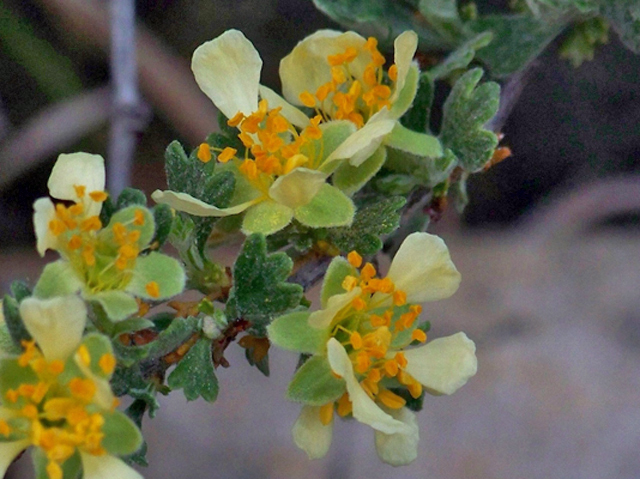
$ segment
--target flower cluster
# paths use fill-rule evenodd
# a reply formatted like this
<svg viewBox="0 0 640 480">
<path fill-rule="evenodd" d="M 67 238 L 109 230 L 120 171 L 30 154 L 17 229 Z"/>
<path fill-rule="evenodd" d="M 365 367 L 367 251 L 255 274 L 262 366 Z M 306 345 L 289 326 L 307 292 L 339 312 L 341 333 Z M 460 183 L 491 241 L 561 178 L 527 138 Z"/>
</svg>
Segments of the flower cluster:
<svg viewBox="0 0 640 480">
<path fill-rule="evenodd" d="M 322 309 L 314 312 L 295 312 L 276 319 L 269 327 L 269 339 L 280 347 L 312 355 L 296 374 L 289 388 L 289 398 L 306 404 L 293 430 L 295 442 L 313 458 L 325 456 L 330 444 L 334 410 L 340 416 L 350 415 L 376 429 L 376 447 L 379 455 L 387 464 L 400 465 L 411 462 L 417 455 L 418 431 L 414 416 L 405 406 L 407 398 L 420 398 L 424 390 L 434 394 L 452 394 L 476 373 L 475 345 L 462 333 L 435 340 L 415 348 L 406 347 L 426 342 L 426 334 L 416 322 L 422 310 L 419 303 L 446 298 L 456 292 L 460 277 L 449 257 L 447 248 L 439 238 L 425 233 L 415 233 L 406 238 L 393 261 L 386 277 L 378 279 L 375 267 L 368 262 L 360 270 L 362 258 L 353 251 L 346 259 L 339 257 L 333 260 L 326 274 L 322 292 Z"/>
<path fill-rule="evenodd" d="M 111 392 L 109 381 L 116 365 L 110 342 L 106 337 L 96 334 L 83 336 L 87 313 L 84 302 L 77 295 L 41 300 L 32 297 L 24 300 L 20 306 L 20 314 L 33 340 L 23 342 L 24 352 L 17 357 L 7 357 L 0 360 L 0 472 L 4 473 L 11 462 L 20 452 L 30 446 L 34 447 L 33 455 L 38 477 L 54 478 L 77 478 L 81 470 L 86 478 L 136 478 L 140 476 L 117 457 L 135 452 L 140 446 L 142 438 L 136 426 L 123 414 L 114 409 L 119 404 Z"/>
<path fill-rule="evenodd" d="M 115 213 L 104 227 L 99 216 L 103 203 L 106 199 L 104 161 L 99 155 L 77 153 L 60 156 L 53 169 L 48 183 L 50 194 L 55 198 L 72 202 L 70 206 L 60 203 L 54 204 L 50 198 L 39 198 L 34 205 L 34 222 L 37 239 L 37 249 L 42 256 L 47 249 L 57 250 L 62 259 L 47 265 L 35 289 L 35 296 L 42 298 L 62 296 L 80 291 L 85 299 L 99 301 L 112 321 L 123 320 L 139 309 L 134 297 L 157 300 L 174 296 L 183 290 L 185 281 L 183 269 L 174 258 L 155 252 L 141 254 L 151 243 L 156 228 L 152 213 L 142 205 L 129 206 Z"/>
</svg>

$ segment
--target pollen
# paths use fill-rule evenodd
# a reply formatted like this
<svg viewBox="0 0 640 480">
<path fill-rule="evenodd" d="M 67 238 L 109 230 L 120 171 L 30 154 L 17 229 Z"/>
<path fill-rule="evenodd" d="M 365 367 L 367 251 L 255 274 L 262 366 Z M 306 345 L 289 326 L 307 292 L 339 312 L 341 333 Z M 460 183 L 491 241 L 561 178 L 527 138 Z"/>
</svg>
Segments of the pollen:
<svg viewBox="0 0 640 480">
<path fill-rule="evenodd" d="M 379 392 L 377 399 L 383 404 L 389 408 L 394 409 L 399 409 L 405 406 L 406 402 L 403 398 L 396 394 L 386 389 Z"/>
<path fill-rule="evenodd" d="M 367 262 L 361 271 L 361 280 L 363 281 L 367 281 L 372 278 L 376 275 L 376 269 L 371 263 Z"/>
<path fill-rule="evenodd" d="M 411 337 L 412 341 L 417 341 L 421 343 L 422 343 L 426 342 L 427 338 L 426 334 L 423 330 L 417 329 L 412 332 L 412 333 Z"/>
<path fill-rule="evenodd" d="M 299 95 L 299 98 L 303 105 L 309 107 L 314 107 L 316 103 L 315 99 L 312 94 L 307 91 L 305 91 Z"/>
<path fill-rule="evenodd" d="M 102 191 L 91 191 L 89 195 L 92 200 L 96 202 L 103 202 L 107 199 L 108 195 L 106 192 Z"/>
<path fill-rule="evenodd" d="M 243 113 L 241 112 L 237 112 L 232 118 L 227 121 L 227 124 L 232 127 L 236 127 L 243 121 L 245 117 Z"/>
<path fill-rule="evenodd" d="M 357 332 L 353 332 L 350 336 L 350 342 L 353 347 L 355 350 L 359 350 L 362 348 L 363 344 L 361 335 Z"/>
<path fill-rule="evenodd" d="M 358 268 L 361 266 L 362 262 L 362 258 L 356 251 L 352 251 L 348 254 L 347 259 L 348 261 L 353 267 Z"/>
<path fill-rule="evenodd" d="M 389 78 L 394 82 L 398 81 L 397 80 L 398 74 L 398 69 L 396 64 L 392 64 L 388 71 Z"/>
<path fill-rule="evenodd" d="M 393 294 L 393 301 L 395 306 L 402 306 L 406 304 L 407 297 L 406 292 L 400 290 L 396 290 Z"/>
<path fill-rule="evenodd" d="M 197 157 L 200 161 L 204 163 L 208 163 L 212 158 L 211 150 L 210 146 L 206 143 L 201 143 L 198 149 L 197 156 Z"/>
<path fill-rule="evenodd" d="M 389 360 L 384 363 L 384 369 L 386 374 L 390 377 L 394 377 L 398 374 L 398 370 L 399 370 L 397 361 L 392 359 L 393 360 Z"/>
<path fill-rule="evenodd" d="M 217 160 L 222 163 L 226 163 L 230 160 L 236 155 L 237 151 L 236 149 L 229 147 L 227 147 L 222 150 L 222 152 L 218 155 Z"/>
<path fill-rule="evenodd" d="M 342 288 L 347 291 L 350 291 L 357 286 L 357 280 L 354 276 L 348 275 L 344 278 L 344 279 L 342 283 Z"/>
<path fill-rule="evenodd" d="M 116 359 L 111 353 L 106 353 L 101 356 L 99 360 L 98 365 L 101 369 L 105 375 L 109 375 L 113 373 L 116 365 Z"/>
<path fill-rule="evenodd" d="M 339 416 L 344 417 L 352 412 L 352 404 L 347 393 L 345 393 L 337 402 L 337 406 L 336 410 Z"/>
<path fill-rule="evenodd" d="M 82 221 L 80 229 L 84 232 L 97 231 L 102 228 L 102 224 L 98 216 L 91 216 Z"/>
<path fill-rule="evenodd" d="M 357 297 L 352 300 L 351 304 L 355 310 L 360 311 L 364 310 L 365 309 L 367 305 L 365 301 L 361 297 Z"/>
<path fill-rule="evenodd" d="M 73 187 L 78 198 L 82 198 L 85 196 L 86 192 L 86 186 L 82 185 L 74 185 Z"/>
<path fill-rule="evenodd" d="M 91 357 L 89 352 L 86 346 L 82 345 L 78 348 L 77 352 L 77 356 L 79 360 L 83 365 L 88 366 L 90 365 L 91 361 Z"/>
<path fill-rule="evenodd" d="M 73 396 L 83 401 L 88 402 L 92 400 L 94 395 L 96 391 L 96 387 L 92 380 L 88 379 L 83 379 L 76 377 L 69 382 L 69 388 Z"/>
<path fill-rule="evenodd" d="M 2 435 L 6 437 L 10 435 L 12 431 L 12 430 L 8 423 L 4 420 L 0 420 L 0 435 Z"/>
<path fill-rule="evenodd" d="M 147 283 L 145 287 L 146 292 L 153 298 L 159 298 L 160 296 L 160 291 L 158 283 L 154 281 L 150 281 L 152 282 Z"/>
<path fill-rule="evenodd" d="M 56 236 L 60 235 L 66 231 L 66 225 L 60 220 L 56 219 L 49 221 L 49 228 L 52 233 Z"/>
<path fill-rule="evenodd" d="M 53 461 L 50 461 L 47 466 L 46 468 L 47 474 L 50 479 L 62 479 L 63 477 L 63 473 L 62 469 L 58 463 Z"/>
<path fill-rule="evenodd" d="M 54 375 L 58 375 L 64 371 L 64 362 L 60 360 L 54 360 L 49 363 L 48 368 L 49 372 Z"/>
<path fill-rule="evenodd" d="M 73 235 L 69 241 L 68 244 L 68 248 L 71 250 L 75 250 L 79 249 L 82 245 L 82 238 L 78 235 Z"/>
</svg>

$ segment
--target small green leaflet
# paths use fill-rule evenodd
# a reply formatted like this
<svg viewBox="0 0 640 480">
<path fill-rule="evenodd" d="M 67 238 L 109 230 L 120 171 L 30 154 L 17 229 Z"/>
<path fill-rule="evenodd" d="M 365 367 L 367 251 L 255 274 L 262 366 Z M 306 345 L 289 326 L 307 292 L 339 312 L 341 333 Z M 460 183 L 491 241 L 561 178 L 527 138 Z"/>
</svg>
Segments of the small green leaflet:
<svg viewBox="0 0 640 480">
<path fill-rule="evenodd" d="M 201 338 L 195 343 L 184 357 L 180 361 L 177 366 L 168 377 L 167 382 L 168 386 L 173 390 L 181 388 L 187 400 L 191 401 L 201 397 L 208 402 L 214 402 L 217 397 L 219 388 L 217 379 L 215 375 L 211 352 L 211 340 L 206 338 Z"/>
</svg>

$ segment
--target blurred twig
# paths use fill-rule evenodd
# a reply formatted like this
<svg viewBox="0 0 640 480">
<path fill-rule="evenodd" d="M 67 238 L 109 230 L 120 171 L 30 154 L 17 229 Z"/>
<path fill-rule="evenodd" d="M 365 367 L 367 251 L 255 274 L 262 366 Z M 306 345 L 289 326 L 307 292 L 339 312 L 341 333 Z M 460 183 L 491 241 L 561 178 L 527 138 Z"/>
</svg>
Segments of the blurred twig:
<svg viewBox="0 0 640 480">
<path fill-rule="evenodd" d="M 0 188 L 4 187 L 41 160 L 57 153 L 61 150 L 77 141 L 88 133 L 96 129 L 107 121 L 109 116 L 110 93 L 108 87 L 102 87 L 79 95 L 68 100 L 61 101 L 47 108 L 31 118 L 27 123 L 14 131 L 6 139 L 0 147 Z"/>
<path fill-rule="evenodd" d="M 131 175 L 137 134 L 142 128 L 144 121 L 144 108 L 140 99 L 137 84 L 137 73 L 135 43 L 135 8 L 133 0 L 110 0 L 111 36 L 111 79 L 113 91 L 113 105 L 108 157 L 108 167 L 107 172 L 109 189 L 112 195 L 117 195 L 131 183 Z"/>
</svg>

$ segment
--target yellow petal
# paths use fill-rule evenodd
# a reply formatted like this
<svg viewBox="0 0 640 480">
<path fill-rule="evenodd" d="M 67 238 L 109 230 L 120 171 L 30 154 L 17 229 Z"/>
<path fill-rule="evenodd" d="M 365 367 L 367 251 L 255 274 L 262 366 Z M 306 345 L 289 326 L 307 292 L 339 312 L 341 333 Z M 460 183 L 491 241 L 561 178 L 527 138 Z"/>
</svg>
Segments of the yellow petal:
<svg viewBox="0 0 640 480">
<path fill-rule="evenodd" d="M 60 154 L 53 168 L 47 184 L 51 196 L 57 199 L 79 201 L 75 186 L 86 186 L 86 192 L 103 191 L 105 187 L 105 175 L 104 160 L 101 156 L 82 152 L 68 154 Z M 89 202 L 85 210 L 87 217 L 100 214 L 102 202 Z"/>
<path fill-rule="evenodd" d="M 58 240 L 57 238 L 52 232 L 49 226 L 50 221 L 56 219 L 55 211 L 55 207 L 52 201 L 48 198 L 40 198 L 35 201 L 33 206 L 34 210 L 33 220 L 35 233 L 37 241 L 37 252 L 43 257 L 47 249 L 56 249 Z"/>
<path fill-rule="evenodd" d="M 94 478 L 98 479 L 103 478 L 123 479 L 130 478 L 143 478 L 137 471 L 130 467 L 122 460 L 112 455 L 104 455 L 98 456 L 85 453 L 80 450 L 80 452 L 83 468 L 83 474 L 84 478 Z"/>
<path fill-rule="evenodd" d="M 408 408 L 403 408 L 398 410 L 385 409 L 385 411 L 397 420 L 408 426 L 408 431 L 394 434 L 388 434 L 378 431 L 375 432 L 375 442 L 377 453 L 381 460 L 393 466 L 400 466 L 407 465 L 412 462 L 417 458 L 417 449 L 419 438 L 419 431 L 415 416 Z"/>
<path fill-rule="evenodd" d="M 262 61 L 257 51 L 250 41 L 238 30 L 228 30 L 217 38 L 201 45 L 194 52 L 191 65 L 196 81 L 201 89 L 227 118 L 233 118 L 239 111 L 248 116 L 258 109 L 258 90 Z"/>
<path fill-rule="evenodd" d="M 303 406 L 301 412 L 292 429 L 292 433 L 295 444 L 300 448 L 305 451 L 310 459 L 317 459 L 325 456 L 331 444 L 332 439 L 333 421 L 326 426 L 321 422 L 320 415 L 320 407 Z"/>
<path fill-rule="evenodd" d="M 394 42 L 394 62 L 397 67 L 397 79 L 394 92 L 390 99 L 391 102 L 395 101 L 403 87 L 418 45 L 418 37 L 416 33 L 412 31 L 405 31 L 396 38 Z"/>
<path fill-rule="evenodd" d="M 224 217 L 237 214 L 242 212 L 259 201 L 255 199 L 227 208 L 219 208 L 205 203 L 185 193 L 169 191 L 164 191 L 156 190 L 151 196 L 156 203 L 162 203 L 167 204 L 176 210 L 184 212 L 193 215 L 207 217 Z"/>
<path fill-rule="evenodd" d="M 342 294 L 332 295 L 328 300 L 325 308 L 324 309 L 312 312 L 309 318 L 309 325 L 313 327 L 313 328 L 322 329 L 328 328 L 340 310 L 351 304 L 352 300 L 361 294 L 361 287 L 357 287 L 349 292 Z"/>
</svg>

